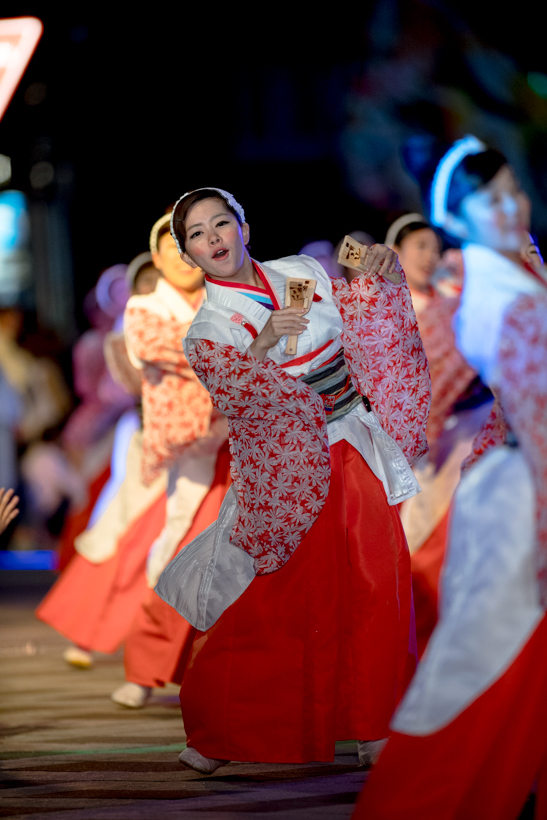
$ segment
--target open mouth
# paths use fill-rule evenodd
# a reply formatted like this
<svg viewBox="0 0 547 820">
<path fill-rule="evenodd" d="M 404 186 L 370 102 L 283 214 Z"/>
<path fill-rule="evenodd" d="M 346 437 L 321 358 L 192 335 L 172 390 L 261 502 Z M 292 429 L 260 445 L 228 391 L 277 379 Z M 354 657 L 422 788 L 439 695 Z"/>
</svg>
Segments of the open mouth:
<svg viewBox="0 0 547 820">
<path fill-rule="evenodd" d="M 227 249 L 221 248 L 214 254 L 212 258 L 215 260 L 222 260 L 226 258 L 229 252 Z"/>
</svg>

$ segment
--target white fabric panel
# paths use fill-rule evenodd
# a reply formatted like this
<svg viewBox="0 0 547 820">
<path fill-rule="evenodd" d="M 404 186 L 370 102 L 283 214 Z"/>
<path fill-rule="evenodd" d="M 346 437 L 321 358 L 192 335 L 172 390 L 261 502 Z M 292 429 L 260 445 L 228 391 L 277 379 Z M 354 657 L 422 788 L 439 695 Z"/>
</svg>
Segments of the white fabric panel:
<svg viewBox="0 0 547 820">
<path fill-rule="evenodd" d="M 142 431 L 137 430 L 131 438 L 127 452 L 125 477 L 119 488 L 103 513 L 97 520 L 94 525 L 89 527 L 75 539 L 76 551 L 92 563 L 99 564 L 111 558 L 117 551 L 119 540 L 131 523 L 153 503 L 166 490 L 167 478 L 165 470 L 148 488 L 140 481 L 142 452 Z"/>
<path fill-rule="evenodd" d="M 136 410 L 132 409 L 127 411 L 121 416 L 116 425 L 110 467 L 110 477 L 100 492 L 88 522 L 87 529 L 91 528 L 105 512 L 107 508 L 120 488 L 126 476 L 127 457 L 131 440 L 135 432 L 140 429 L 141 424 L 139 416 Z"/>
<path fill-rule="evenodd" d="M 497 361 L 502 323 L 506 312 L 513 301 L 523 294 L 545 293 L 545 287 L 521 267 L 495 251 L 484 246 L 470 243 L 463 248 L 463 255 L 465 282 L 460 305 L 455 317 L 455 330 L 458 349 L 487 385 L 495 388 L 497 381 Z"/>
<path fill-rule="evenodd" d="M 503 674 L 516 657 L 543 616 L 539 601 L 535 564 L 535 493 L 530 471 L 520 451 L 506 446 L 492 449 L 464 475 L 457 490 L 450 526 L 450 550 L 445 568 L 439 621 L 415 676 L 392 723 L 394 731 L 412 735 L 428 735 L 446 726 Z"/>
<path fill-rule="evenodd" d="M 168 565 L 162 573 L 155 588 L 156 593 L 167 603 L 180 613 L 191 625 L 201 631 L 209 629 L 226 609 L 244 592 L 255 576 L 253 558 L 243 550 L 230 543 L 230 536 L 237 512 L 237 500 L 234 490 L 230 487 L 222 504 L 218 519 L 205 530 L 190 544 L 183 549 Z"/>
<path fill-rule="evenodd" d="M 388 503 L 393 506 L 420 493 L 420 486 L 404 455 L 395 441 L 383 430 L 377 417 L 373 411 L 367 412 L 362 403 L 345 416 L 328 424 L 329 446 L 341 440 L 346 440 L 358 451 L 376 476 L 383 483 Z"/>
</svg>

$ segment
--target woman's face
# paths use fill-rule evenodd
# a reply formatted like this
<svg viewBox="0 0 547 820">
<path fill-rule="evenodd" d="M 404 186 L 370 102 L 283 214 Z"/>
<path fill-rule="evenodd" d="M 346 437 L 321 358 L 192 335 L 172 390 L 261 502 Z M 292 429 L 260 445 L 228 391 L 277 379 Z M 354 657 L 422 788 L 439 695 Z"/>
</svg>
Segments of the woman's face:
<svg viewBox="0 0 547 820">
<path fill-rule="evenodd" d="M 436 267 L 440 259 L 440 245 L 439 238 L 431 228 L 424 228 L 412 232 L 403 239 L 400 245 L 395 247 L 411 290 L 427 290 Z"/>
<path fill-rule="evenodd" d="M 170 284 L 178 289 L 190 294 L 194 292 L 203 286 L 203 272 L 198 268 L 189 266 L 180 256 L 175 242 L 170 233 L 164 233 L 159 240 L 157 253 L 153 254 L 153 260 L 155 265 L 161 272 Z"/>
<path fill-rule="evenodd" d="M 186 252 L 184 256 L 214 278 L 229 279 L 237 275 L 241 269 L 247 256 L 246 245 L 249 239 L 249 226 L 245 223 L 241 225 L 235 216 L 227 207 L 221 198 L 211 197 L 196 203 L 187 214 L 185 226 L 186 232 Z"/>
<path fill-rule="evenodd" d="M 530 202 L 526 194 L 522 191 L 512 169 L 506 164 L 497 173 L 490 182 L 462 200 L 459 217 L 463 220 L 466 230 L 465 240 L 483 245 L 499 252 L 520 253 L 530 226 Z"/>
<path fill-rule="evenodd" d="M 159 270 L 151 265 L 140 270 L 135 279 L 133 287 L 133 293 L 139 295 L 146 295 L 155 291 L 159 274 Z"/>
</svg>

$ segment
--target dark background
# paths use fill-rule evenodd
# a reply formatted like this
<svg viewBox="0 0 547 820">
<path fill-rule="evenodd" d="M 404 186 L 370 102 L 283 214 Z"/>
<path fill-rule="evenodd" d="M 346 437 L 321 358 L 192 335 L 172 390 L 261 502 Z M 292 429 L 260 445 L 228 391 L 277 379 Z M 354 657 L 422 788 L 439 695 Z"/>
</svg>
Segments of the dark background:
<svg viewBox="0 0 547 820">
<path fill-rule="evenodd" d="M 0 126 L 0 151 L 13 159 L 13 187 L 25 191 L 32 204 L 37 278 L 46 255 L 70 294 L 62 311 L 75 313 L 77 322 L 48 319 L 66 339 L 85 323 L 80 304 L 102 269 L 146 250 L 150 227 L 167 206 L 189 188 L 213 185 L 230 190 L 243 205 L 252 230 L 252 255 L 262 260 L 297 252 L 307 240 L 328 239 L 335 243 L 344 233 L 360 228 L 383 240 L 387 224 L 401 211 L 420 207 L 416 189 L 404 171 L 399 158 L 400 145 L 410 134 L 423 130 L 449 141 L 471 131 L 507 153 L 534 202 L 534 228 L 542 242 L 547 236 L 547 104 L 541 84 L 547 61 L 542 22 L 535 17 L 531 3 L 518 4 L 510 18 L 499 4 L 425 2 L 421 0 L 379 0 L 349 7 L 331 5 L 328 14 L 318 14 L 308 5 L 305 18 L 295 16 L 299 8 L 259 3 L 251 12 L 238 5 L 147 4 L 142 12 L 97 4 L 3 3 L 2 17 L 33 15 L 43 20 L 44 35 Z"/>
</svg>

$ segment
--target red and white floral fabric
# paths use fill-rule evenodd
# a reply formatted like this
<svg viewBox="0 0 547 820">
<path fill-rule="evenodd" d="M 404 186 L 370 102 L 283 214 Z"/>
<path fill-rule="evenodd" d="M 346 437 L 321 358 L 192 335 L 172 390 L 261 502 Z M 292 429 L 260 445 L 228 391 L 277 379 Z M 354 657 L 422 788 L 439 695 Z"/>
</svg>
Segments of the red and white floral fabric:
<svg viewBox="0 0 547 820">
<path fill-rule="evenodd" d="M 397 443 L 411 465 L 428 450 L 425 432 L 430 407 L 431 387 L 428 365 L 409 291 L 402 270 L 403 286 L 393 285 L 386 280 L 368 273 L 361 274 L 349 284 L 345 280 L 337 279 L 332 281 L 333 297 L 344 322 L 342 341 L 348 366 L 361 394 L 367 395 L 382 424 L 383 428 Z"/>
<path fill-rule="evenodd" d="M 457 348 L 452 327 L 453 318 L 460 302 L 459 297 L 446 298 L 435 292 L 425 308 L 417 314 L 419 329 L 428 362 L 431 379 L 431 406 L 426 431 L 428 441 L 430 445 L 439 437 L 455 403 L 465 391 L 476 376 L 476 371 L 469 366 Z"/>
<path fill-rule="evenodd" d="M 187 340 L 187 348 L 189 360 L 196 374 L 209 390 L 214 406 L 229 418 L 232 457 L 231 470 L 238 501 L 238 512 L 230 539 L 254 558 L 254 566 L 257 575 L 273 572 L 285 564 L 318 516 L 328 495 L 330 474 L 330 457 L 324 407 L 320 396 L 305 384 L 286 373 L 270 359 L 260 363 L 252 354 L 206 340 Z"/>
<path fill-rule="evenodd" d="M 504 317 L 499 354 L 500 394 L 505 414 L 531 469 L 536 491 L 537 540 L 538 550 L 538 575 L 543 606 L 547 608 L 547 293 L 539 295 L 524 295 L 513 303 Z"/>
<path fill-rule="evenodd" d="M 490 413 L 483 426 L 474 438 L 470 454 L 462 463 L 462 473 L 466 471 L 475 464 L 484 453 L 491 448 L 505 443 L 507 436 L 508 428 L 499 399 L 496 397 Z"/>
<path fill-rule="evenodd" d="M 124 331 L 132 361 L 140 366 L 142 374 L 143 426 L 142 480 L 147 485 L 151 484 L 165 468 L 169 468 L 180 456 L 189 444 L 207 434 L 210 424 L 212 409 L 211 402 L 206 390 L 200 385 L 183 352 L 182 343 L 195 313 L 189 306 L 187 320 L 183 321 L 170 310 L 166 313 L 168 304 L 183 298 L 166 282 L 160 280 L 157 293 L 148 296 L 134 297 L 129 301 L 124 317 Z M 167 307 L 161 311 L 160 296 Z"/>
<path fill-rule="evenodd" d="M 230 539 L 253 557 L 257 574 L 269 573 L 284 565 L 319 515 L 328 493 L 330 466 L 327 429 L 323 401 L 305 383 L 298 381 L 299 371 L 289 373 L 270 357 L 260 363 L 246 351 L 249 344 L 230 315 L 235 305 L 259 332 L 270 314 L 242 296 L 234 297 L 223 288 L 207 283 L 209 297 L 185 341 L 187 356 L 196 374 L 209 391 L 215 407 L 229 418 L 233 461 L 232 475 L 238 499 L 238 514 Z M 347 361 L 360 393 L 368 396 L 382 423 L 409 461 L 427 450 L 425 436 L 430 390 L 428 367 L 405 280 L 399 285 L 364 274 L 364 284 L 333 283 L 337 289 L 331 300 L 331 283 L 323 270 L 310 260 L 292 257 L 263 265 L 283 305 L 286 275 L 302 275 L 310 265 L 316 277 L 322 301 L 309 314 L 316 353 L 330 340 L 335 347 L 345 342 Z M 269 355 L 287 358 L 281 342 Z M 304 356 L 309 364 L 320 356 Z M 330 310 L 330 322 L 320 317 Z M 305 333 L 300 341 L 303 352 L 306 344 Z"/>
</svg>

